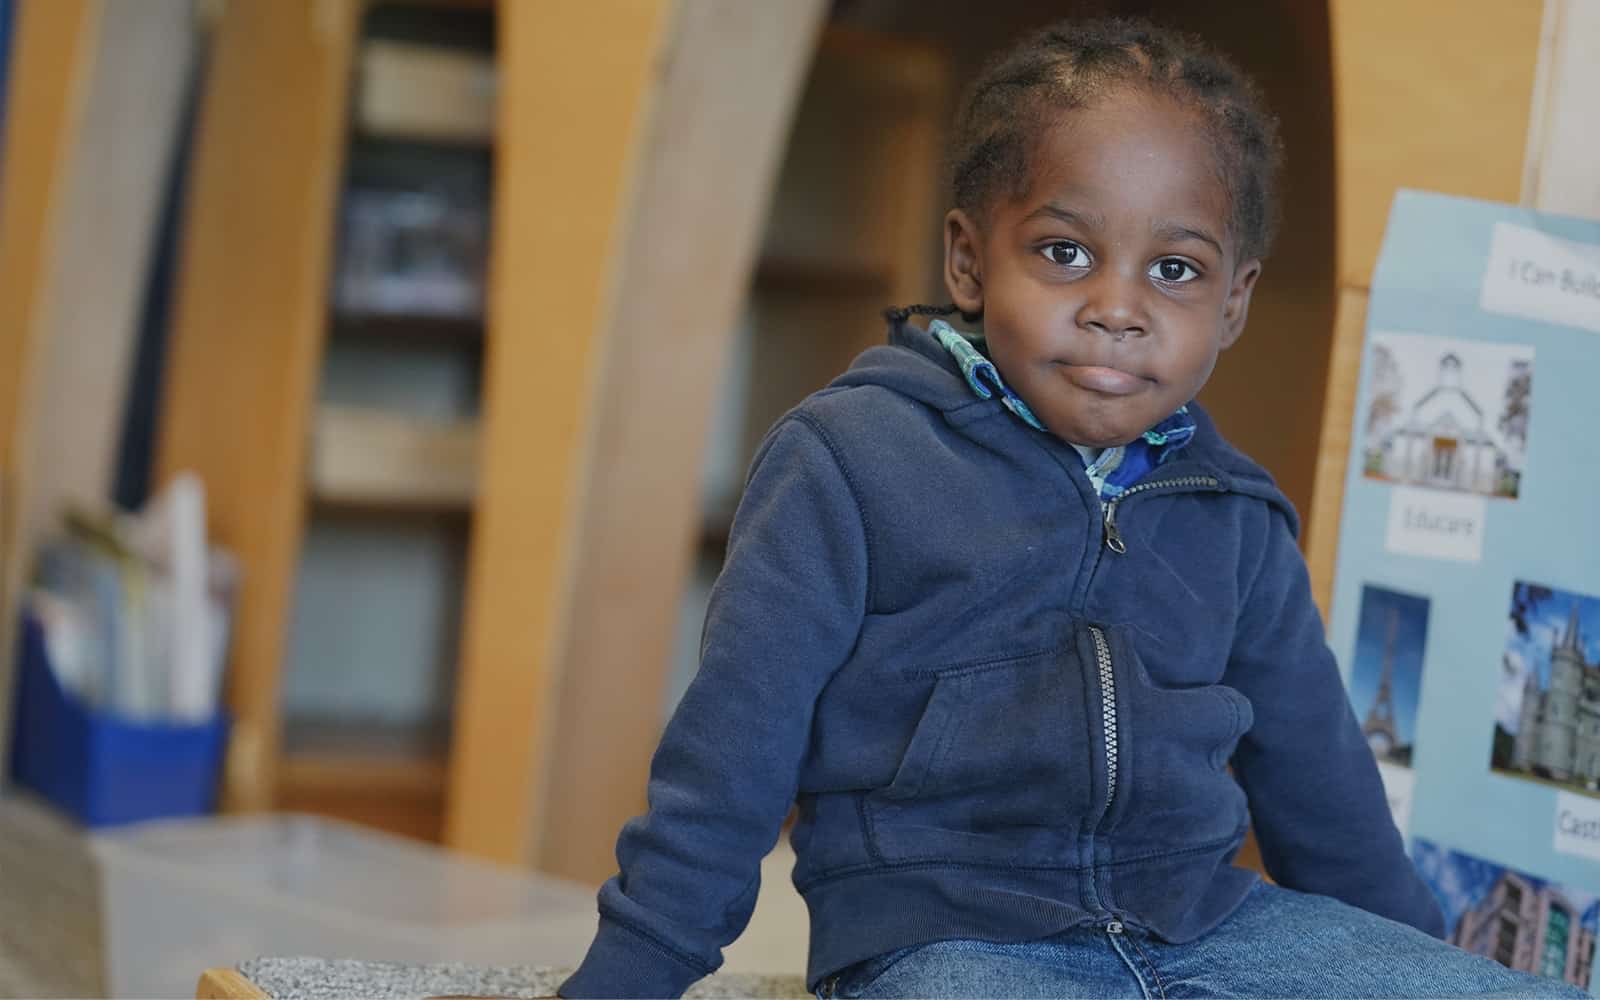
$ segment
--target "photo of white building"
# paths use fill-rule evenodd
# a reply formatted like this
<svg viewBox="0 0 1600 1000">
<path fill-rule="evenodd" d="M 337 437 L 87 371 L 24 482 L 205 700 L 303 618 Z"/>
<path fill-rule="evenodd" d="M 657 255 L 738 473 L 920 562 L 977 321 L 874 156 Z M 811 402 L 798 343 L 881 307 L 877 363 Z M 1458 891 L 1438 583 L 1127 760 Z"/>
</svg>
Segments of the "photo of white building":
<svg viewBox="0 0 1600 1000">
<path fill-rule="evenodd" d="M 1531 407 L 1533 350 L 1517 345 L 1477 343 L 1423 335 L 1374 333 L 1370 341 L 1367 374 L 1369 389 L 1365 425 L 1364 473 L 1369 477 L 1409 485 L 1513 498 L 1519 494 Z"/>
</svg>

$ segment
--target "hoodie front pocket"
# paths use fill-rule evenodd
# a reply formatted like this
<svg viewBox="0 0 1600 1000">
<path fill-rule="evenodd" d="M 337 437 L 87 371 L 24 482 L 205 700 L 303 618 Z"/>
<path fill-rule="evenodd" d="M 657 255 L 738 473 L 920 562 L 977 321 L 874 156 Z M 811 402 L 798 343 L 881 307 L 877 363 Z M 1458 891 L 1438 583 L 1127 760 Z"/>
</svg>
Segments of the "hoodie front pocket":
<svg viewBox="0 0 1600 1000">
<path fill-rule="evenodd" d="M 1115 665 L 1119 696 L 1121 789 L 1100 831 L 1116 831 L 1120 849 L 1130 854 L 1175 850 L 1232 837 L 1246 819 L 1244 795 L 1226 768 L 1239 740 L 1253 725 L 1252 703 L 1239 691 L 1219 683 L 1184 686 L 1157 685 L 1125 629 L 1112 628 L 1106 632 Z"/>
<path fill-rule="evenodd" d="M 1064 649 L 933 672 L 934 687 L 891 783 L 868 796 L 866 803 L 875 850 L 887 862 L 925 859 L 1016 864 L 1053 864 L 1074 858 L 1076 833 L 1090 800 L 1091 763 L 1096 757 L 1084 708 L 1084 679 L 1074 650 Z"/>
</svg>

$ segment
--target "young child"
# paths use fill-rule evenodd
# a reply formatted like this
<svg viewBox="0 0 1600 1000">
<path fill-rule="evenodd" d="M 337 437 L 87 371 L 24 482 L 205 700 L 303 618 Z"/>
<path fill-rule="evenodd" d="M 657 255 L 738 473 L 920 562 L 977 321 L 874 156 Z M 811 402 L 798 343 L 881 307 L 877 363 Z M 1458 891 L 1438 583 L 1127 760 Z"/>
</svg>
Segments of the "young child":
<svg viewBox="0 0 1600 1000">
<path fill-rule="evenodd" d="M 648 813 L 627 825 L 616 848 L 621 871 L 600 890 L 600 931 L 562 996 L 674 996 L 715 969 L 755 905 L 760 864 L 797 801 L 795 882 L 811 910 L 808 986 L 822 996 L 1584 996 L 1567 985 L 1510 971 L 1441 942 L 1442 914 L 1408 860 L 1310 596 L 1293 509 L 1264 471 L 1225 442 L 1195 399 L 1222 351 L 1239 338 L 1272 233 L 1277 131 L 1251 84 L 1195 41 L 1134 22 L 1058 25 L 1027 40 L 976 80 L 956 125 L 953 207 L 945 225 L 945 278 L 954 306 L 891 311 L 891 339 L 779 421 L 757 454 L 707 616 L 700 671 L 667 728 L 653 763 Z M 1252 819 L 1274 886 L 1231 864 Z M 983 322 L 980 340 L 935 319 L 925 332 L 909 314 L 956 314 Z"/>
</svg>

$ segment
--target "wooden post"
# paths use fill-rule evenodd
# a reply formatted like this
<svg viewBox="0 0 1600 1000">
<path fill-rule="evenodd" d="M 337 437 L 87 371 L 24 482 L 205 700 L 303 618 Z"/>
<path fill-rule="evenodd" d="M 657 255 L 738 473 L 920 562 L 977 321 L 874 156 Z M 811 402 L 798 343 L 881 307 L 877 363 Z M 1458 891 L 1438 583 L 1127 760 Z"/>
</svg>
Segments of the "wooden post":
<svg viewBox="0 0 1600 1000">
<path fill-rule="evenodd" d="M 52 4 L 29 4 L 14 14 L 13 54 L 0 168 L 0 786 L 7 782 L 17 602 L 26 567 L 18 542 L 19 470 L 26 456 L 28 389 L 38 353 L 37 328 L 53 252 L 53 221 L 81 103 L 82 79 L 98 6 L 93 0 L 65 0 Z"/>
<path fill-rule="evenodd" d="M 615 0 L 583 4 L 504 1 L 499 6 L 497 34 L 499 78 L 491 276 L 481 424 L 479 489 L 471 542 L 445 819 L 446 844 L 508 863 L 526 863 L 538 833 L 549 754 L 561 629 L 569 611 L 576 520 L 580 514 L 603 332 L 611 319 L 616 287 L 615 258 L 631 205 L 637 153 L 670 22 L 672 0 Z"/>
<path fill-rule="evenodd" d="M 766 6 L 735 0 L 697 0 L 680 8 L 636 169 L 640 172 L 614 265 L 620 292 L 608 324 L 593 419 L 597 421 L 579 533 L 570 617 L 559 657 L 561 680 L 537 868 L 595 883 L 615 871 L 614 842 L 622 823 L 642 809 L 649 761 L 659 736 L 683 589 L 701 528 L 700 473 L 711 418 L 791 120 L 814 48 L 825 5 L 814 0 Z"/>
<path fill-rule="evenodd" d="M 358 4 L 353 0 L 229 0 L 216 30 L 192 173 L 161 425 L 158 480 L 192 469 L 205 481 L 213 541 L 234 550 L 243 565 L 228 680 L 228 701 L 236 722 L 223 801 L 228 809 L 260 809 L 272 805 L 280 734 L 278 712 L 281 666 L 304 519 L 304 471 L 306 442 L 324 331 L 337 195 L 343 160 L 346 101 Z"/>
<path fill-rule="evenodd" d="M 27 4 L 15 13 L 16 27 L 11 46 L 15 56 L 10 75 L 0 180 L 0 293 L 0 425 L 0 470 L 9 474 L 16 463 L 21 398 L 32 345 L 33 319 L 45 294 L 45 275 L 50 257 L 51 222 L 80 108 L 82 68 L 91 44 L 96 0 L 64 0 L 54 4 Z"/>
<path fill-rule="evenodd" d="M 22 583 L 38 544 L 56 531 L 64 505 L 96 509 L 109 502 L 129 376 L 159 211 L 195 47 L 193 12 L 186 0 L 155 0 L 136 6 L 92 1 L 23 5 L 16 51 L 18 64 L 0 217 L 0 435 L 5 496 L 0 514 L 0 645 L 8 668 L 0 670 L 0 730 L 7 725 L 12 635 Z"/>
<path fill-rule="evenodd" d="M 503 76 L 483 467 L 452 758 L 445 840 L 454 846 L 587 879 L 606 875 L 616 826 L 642 802 L 642 775 L 657 734 L 678 598 L 696 532 L 699 458 L 716 386 L 748 276 L 788 120 L 823 12 L 818 0 L 758 8 L 733 0 L 687 4 L 613 3 L 580 7 L 503 3 L 500 39 Z M 580 106 L 564 95 L 574 77 L 588 81 Z"/>
</svg>

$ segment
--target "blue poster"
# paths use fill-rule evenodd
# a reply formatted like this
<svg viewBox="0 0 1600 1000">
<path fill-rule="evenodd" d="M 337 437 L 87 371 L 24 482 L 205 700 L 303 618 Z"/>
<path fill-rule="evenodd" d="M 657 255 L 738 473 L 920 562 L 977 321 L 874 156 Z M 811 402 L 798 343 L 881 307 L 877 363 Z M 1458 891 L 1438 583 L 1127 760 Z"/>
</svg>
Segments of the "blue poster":
<svg viewBox="0 0 1600 1000">
<path fill-rule="evenodd" d="M 1420 865 L 1451 914 L 1457 943 L 1510 964 L 1590 987 L 1600 884 L 1600 224 L 1491 203 L 1404 190 L 1397 196 L 1372 285 L 1345 491 L 1329 640 L 1341 663 L 1357 716 L 1380 764 L 1394 814 Z M 1484 930 L 1514 923 L 1526 940 Z"/>
</svg>

